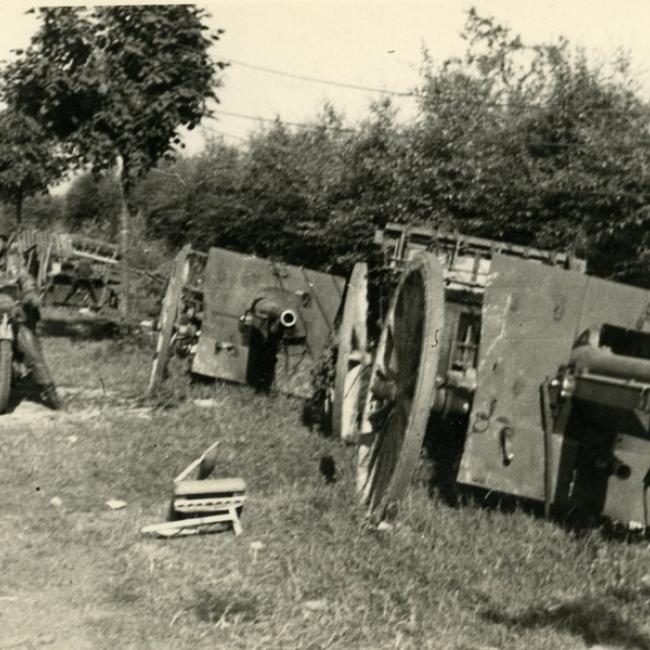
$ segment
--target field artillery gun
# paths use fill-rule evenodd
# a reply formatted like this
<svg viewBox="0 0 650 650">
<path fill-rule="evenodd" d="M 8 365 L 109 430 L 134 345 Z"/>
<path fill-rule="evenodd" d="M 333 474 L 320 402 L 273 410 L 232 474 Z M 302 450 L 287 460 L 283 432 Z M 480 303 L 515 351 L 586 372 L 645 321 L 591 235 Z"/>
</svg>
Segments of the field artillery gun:
<svg viewBox="0 0 650 650">
<path fill-rule="evenodd" d="M 122 272 L 119 248 L 116 244 L 74 233 L 61 233 L 33 230 L 22 231 L 16 238 L 14 244 L 24 260 L 27 268 L 35 279 L 38 291 L 42 299 L 51 303 L 60 303 L 62 298 L 69 293 L 76 280 L 81 277 L 86 290 L 77 292 L 73 304 L 77 306 L 89 306 L 117 308 L 121 292 Z M 151 280 L 158 285 L 164 283 L 163 279 L 146 270 L 132 267 L 129 272 L 140 281 L 144 279 Z M 93 306 L 89 302 L 92 297 Z"/>
<path fill-rule="evenodd" d="M 158 340 L 148 388 L 152 392 L 165 377 L 167 362 L 174 353 L 188 358 L 188 370 L 195 375 L 251 385 L 260 390 L 268 390 L 273 383 L 281 392 L 306 397 L 311 393 L 311 370 L 330 340 L 345 283 L 344 278 L 213 247 L 205 254 L 185 246 L 175 259 L 158 321 Z"/>
<path fill-rule="evenodd" d="M 370 347 L 366 331 L 367 297 L 365 265 L 355 267 L 349 284 L 340 332 L 335 385 L 334 428 L 344 439 L 358 443 L 357 485 L 361 499 L 378 518 L 391 511 L 407 489 L 424 444 L 432 457 L 437 479 L 544 503 L 546 513 L 578 511 L 643 526 L 650 526 L 650 295 L 648 291 L 586 275 L 584 262 L 569 255 L 390 224 L 376 238 L 397 280 L 376 346 Z"/>
<path fill-rule="evenodd" d="M 108 242 L 72 233 L 58 233 L 32 230 L 20 232 L 16 240 L 16 244 L 37 284 L 37 288 L 41 296 L 56 300 L 58 294 L 68 290 L 80 264 L 87 268 L 87 282 L 97 288 L 100 293 L 98 301 L 100 305 L 114 303 L 119 292 L 118 288 L 120 280 L 118 268 L 119 258 L 118 246 Z"/>
</svg>

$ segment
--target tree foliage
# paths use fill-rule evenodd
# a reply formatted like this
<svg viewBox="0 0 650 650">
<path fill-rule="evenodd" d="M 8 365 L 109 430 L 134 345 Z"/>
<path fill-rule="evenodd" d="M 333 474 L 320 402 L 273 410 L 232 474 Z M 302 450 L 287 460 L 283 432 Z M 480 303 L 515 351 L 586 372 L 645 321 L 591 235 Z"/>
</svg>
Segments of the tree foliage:
<svg viewBox="0 0 650 650">
<path fill-rule="evenodd" d="M 178 127 L 193 128 L 207 112 L 207 100 L 215 98 L 214 90 L 218 84 L 217 71 L 225 64 L 212 62 L 209 51 L 212 41 L 219 38 L 218 33 L 209 35 L 203 23 L 204 11 L 191 6 L 177 5 L 156 5 L 152 6 L 113 6 L 90 9 L 76 7 L 40 9 L 41 27 L 15 62 L 6 66 L 3 72 L 5 97 L 27 114 L 40 121 L 48 131 L 67 144 L 80 166 L 90 165 L 96 170 L 114 167 L 118 155 L 124 162 L 124 181 L 139 177 L 179 143 Z"/>
<path fill-rule="evenodd" d="M 236 149 L 216 140 L 202 155 L 157 166 L 137 187 L 137 198 L 151 233 L 165 238 L 174 246 L 188 240 L 201 249 L 216 245 L 323 269 L 345 273 L 353 262 L 370 255 L 373 230 L 389 221 L 421 224 L 551 249 L 568 249 L 587 257 L 593 273 L 650 286 L 650 240 L 648 198 L 650 194 L 650 110 L 637 91 L 625 56 L 597 64 L 563 40 L 548 44 L 527 44 L 507 28 L 470 10 L 463 35 L 468 48 L 461 58 L 437 63 L 425 54 L 415 119 L 403 122 L 393 104 L 385 99 L 372 105 L 367 119 L 352 128 L 329 106 L 305 129 L 294 129 L 279 121 L 253 134 L 245 148 Z"/>
<path fill-rule="evenodd" d="M 23 216 L 22 223 L 26 228 L 52 231 L 61 231 L 65 229 L 64 223 L 65 203 L 65 197 L 58 195 L 54 195 L 42 193 L 26 199 L 23 208 Z"/>
<path fill-rule="evenodd" d="M 53 142 L 47 138 L 43 130 L 35 120 L 10 108 L 6 108 L 0 115 L 0 199 L 14 206 L 17 223 L 22 221 L 23 203 L 25 199 L 38 193 L 47 191 L 47 187 L 61 177 L 66 163 L 56 152 L 56 148 Z"/>
</svg>

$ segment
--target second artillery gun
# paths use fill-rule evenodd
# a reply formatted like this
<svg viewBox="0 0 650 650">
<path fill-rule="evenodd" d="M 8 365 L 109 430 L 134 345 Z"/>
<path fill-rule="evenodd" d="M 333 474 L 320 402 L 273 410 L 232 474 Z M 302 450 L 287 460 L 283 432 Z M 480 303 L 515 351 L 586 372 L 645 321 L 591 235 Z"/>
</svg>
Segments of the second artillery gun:
<svg viewBox="0 0 650 650">
<path fill-rule="evenodd" d="M 163 380 L 168 359 L 174 353 L 187 357 L 190 372 L 196 375 L 251 385 L 260 390 L 267 390 L 273 385 L 283 392 L 306 397 L 310 394 L 312 368 L 329 342 L 344 288 L 344 280 L 340 277 L 218 248 L 211 248 L 207 254 L 185 246 L 175 259 L 159 316 L 157 347 L 149 383 L 150 392 Z"/>
</svg>

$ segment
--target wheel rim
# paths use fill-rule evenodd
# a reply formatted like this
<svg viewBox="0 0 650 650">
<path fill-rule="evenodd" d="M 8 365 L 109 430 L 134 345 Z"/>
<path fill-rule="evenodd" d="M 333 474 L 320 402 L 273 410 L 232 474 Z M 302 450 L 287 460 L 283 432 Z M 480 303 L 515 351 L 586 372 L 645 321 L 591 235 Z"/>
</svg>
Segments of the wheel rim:
<svg viewBox="0 0 650 650">
<path fill-rule="evenodd" d="M 357 485 L 362 503 L 380 517 L 401 498 L 409 483 L 419 456 L 434 394 L 439 353 L 438 336 L 442 332 L 444 313 L 444 299 L 442 269 L 434 255 L 422 254 L 414 259 L 405 270 L 395 291 L 379 343 L 372 371 L 371 384 L 365 403 L 359 449 L 357 472 Z"/>
</svg>

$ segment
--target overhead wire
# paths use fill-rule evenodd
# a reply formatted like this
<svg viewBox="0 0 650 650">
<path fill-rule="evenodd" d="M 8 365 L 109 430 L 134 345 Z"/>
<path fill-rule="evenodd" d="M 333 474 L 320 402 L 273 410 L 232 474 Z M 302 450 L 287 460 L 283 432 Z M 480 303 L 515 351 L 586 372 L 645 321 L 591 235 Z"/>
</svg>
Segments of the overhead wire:
<svg viewBox="0 0 650 650">
<path fill-rule="evenodd" d="M 420 97 L 423 93 L 416 90 L 407 91 L 355 84 L 300 74 L 234 59 L 230 59 L 228 63 L 270 74 L 278 75 L 303 81 L 368 92 L 375 92 L 392 96 L 413 98 Z M 514 107 L 519 108 L 537 108 L 542 109 L 549 108 L 545 105 L 527 102 L 493 100 L 483 101 L 478 100 L 476 104 L 498 108 Z M 619 110 L 604 106 L 589 106 L 584 110 L 603 113 L 620 114 Z M 650 108 L 645 108 L 646 112 L 650 112 Z"/>
<path fill-rule="evenodd" d="M 230 63 L 251 69 L 303 81 L 367 92 L 374 92 L 393 96 L 410 97 L 415 97 L 416 93 L 409 91 L 402 91 L 361 85 L 333 80 L 329 80 L 290 72 L 237 60 L 230 59 Z"/>
<path fill-rule="evenodd" d="M 308 76 L 237 60 L 231 59 L 230 63 L 263 72 L 311 82 L 370 92 L 377 92 L 395 96 L 405 96 L 412 97 L 419 96 L 418 92 L 411 92 L 360 85 Z M 279 117 L 273 118 L 252 115 L 220 109 L 212 111 L 221 115 L 265 123 L 274 124 L 278 122 L 284 125 L 305 129 L 332 131 L 348 133 L 360 133 L 359 129 L 334 125 L 297 122 L 284 120 Z M 486 106 L 498 108 L 536 108 L 543 109 L 549 107 L 539 104 L 508 101 L 487 100 L 483 101 L 477 100 L 475 106 Z M 547 141 L 541 140 L 528 142 L 529 146 L 555 148 L 560 149 L 565 148 L 591 146 L 587 143 L 571 142 L 558 140 L 554 141 Z M 585 111 L 601 113 L 617 114 L 621 112 L 607 107 L 597 106 L 585 107 Z M 616 149 L 622 151 L 629 150 L 630 146 L 620 143 L 617 147 L 609 143 L 606 148 L 612 150 Z M 231 134 L 220 132 L 227 137 L 234 137 L 243 141 L 247 139 Z M 647 146 L 649 143 L 637 143 Z"/>
<path fill-rule="evenodd" d="M 244 142 L 248 142 L 248 138 L 235 134 L 208 126 L 203 125 L 200 127 L 204 130 L 214 134 L 235 139 Z"/>
</svg>

